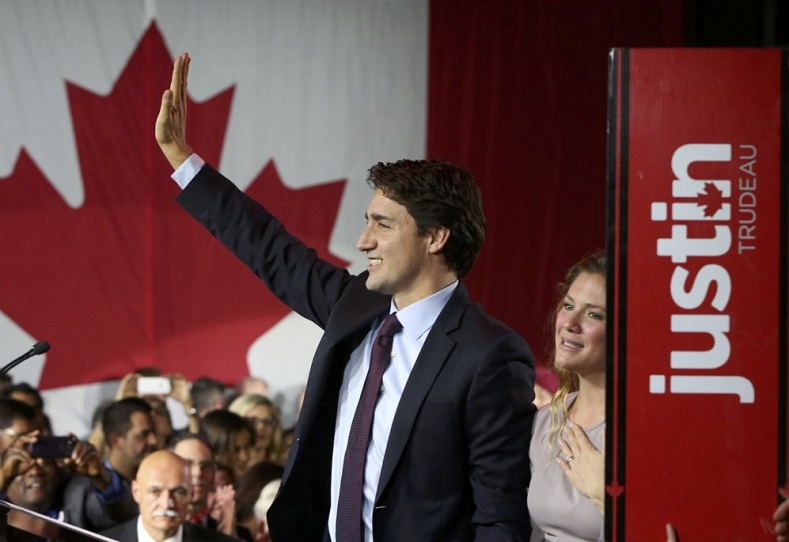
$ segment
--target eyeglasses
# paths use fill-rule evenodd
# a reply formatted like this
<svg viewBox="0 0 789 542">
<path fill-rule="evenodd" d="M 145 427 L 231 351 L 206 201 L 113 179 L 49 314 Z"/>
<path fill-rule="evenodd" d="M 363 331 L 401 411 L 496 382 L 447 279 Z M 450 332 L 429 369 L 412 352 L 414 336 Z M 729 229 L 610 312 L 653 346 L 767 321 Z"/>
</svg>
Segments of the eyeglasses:
<svg viewBox="0 0 789 542">
<path fill-rule="evenodd" d="M 216 470 L 217 465 L 215 461 L 211 460 L 196 461 L 187 459 L 184 460 L 192 467 L 197 466 L 202 470 Z"/>
<path fill-rule="evenodd" d="M 276 424 L 276 420 L 270 417 L 264 418 L 251 417 L 247 418 L 252 424 L 256 426 L 258 425 L 262 425 L 266 427 L 271 427 Z"/>
</svg>

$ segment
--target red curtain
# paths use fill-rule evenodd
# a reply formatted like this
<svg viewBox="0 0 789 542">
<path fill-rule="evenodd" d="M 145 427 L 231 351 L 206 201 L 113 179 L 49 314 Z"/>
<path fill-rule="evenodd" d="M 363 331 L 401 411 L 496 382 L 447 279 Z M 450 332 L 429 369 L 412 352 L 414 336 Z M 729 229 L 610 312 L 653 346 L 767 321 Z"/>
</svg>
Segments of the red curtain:
<svg viewBox="0 0 789 542">
<path fill-rule="evenodd" d="M 430 7 L 430 63 L 427 156 L 469 166 L 481 187 L 488 226 L 486 241 L 477 264 L 465 281 L 475 300 L 526 337 L 539 361 L 544 361 L 546 316 L 557 301 L 556 286 L 570 265 L 591 251 L 604 247 L 606 224 L 605 194 L 608 51 L 613 47 L 682 47 L 685 33 L 685 0 L 638 2 L 615 0 L 595 2 L 587 0 L 432 0 Z"/>
</svg>

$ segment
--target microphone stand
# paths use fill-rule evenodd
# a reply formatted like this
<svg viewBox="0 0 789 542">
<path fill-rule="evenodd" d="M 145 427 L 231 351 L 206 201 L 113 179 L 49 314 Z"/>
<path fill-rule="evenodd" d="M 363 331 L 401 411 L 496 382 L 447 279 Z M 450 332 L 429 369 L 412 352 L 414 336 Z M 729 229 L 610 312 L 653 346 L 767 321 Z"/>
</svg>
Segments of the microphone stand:
<svg viewBox="0 0 789 542">
<path fill-rule="evenodd" d="M 7 374 L 12 369 L 27 359 L 33 356 L 45 353 L 50 349 L 49 343 L 45 341 L 35 343 L 30 350 L 21 356 L 15 359 L 0 369 L 0 376 Z"/>
</svg>

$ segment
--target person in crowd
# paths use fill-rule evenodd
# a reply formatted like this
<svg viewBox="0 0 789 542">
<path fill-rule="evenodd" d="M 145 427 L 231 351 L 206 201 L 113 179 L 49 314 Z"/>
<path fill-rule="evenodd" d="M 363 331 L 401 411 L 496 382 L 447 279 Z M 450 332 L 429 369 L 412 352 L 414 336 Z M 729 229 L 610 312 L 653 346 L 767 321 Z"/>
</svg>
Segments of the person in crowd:
<svg viewBox="0 0 789 542">
<path fill-rule="evenodd" d="M 42 445 L 47 436 L 42 436 L 37 429 L 20 436 L 2 453 L 2 499 L 35 512 L 93 531 L 110 527 L 128 517 L 133 509 L 129 506 L 130 496 L 120 477 L 105 466 L 99 454 L 90 443 L 74 439 L 73 448 L 56 463 L 55 458 L 39 457 L 37 453 L 38 448 L 29 446 Z M 43 524 L 31 516 L 18 513 L 8 522 L 19 528 L 36 532 L 43 528 Z"/>
<path fill-rule="evenodd" d="M 151 413 L 156 439 L 156 449 L 165 449 L 174 432 L 171 415 L 169 410 L 165 401 L 158 397 L 141 397 L 151 406 Z"/>
<path fill-rule="evenodd" d="M 205 415 L 215 410 L 219 410 L 224 408 L 224 400 L 225 386 L 217 380 L 206 376 L 199 378 L 193 382 L 190 391 L 196 416 L 198 420 L 202 420 Z"/>
<path fill-rule="evenodd" d="M 183 459 L 190 465 L 191 483 L 191 500 L 187 512 L 187 520 L 206 526 L 209 509 L 208 502 L 209 496 L 214 490 L 214 474 L 216 467 L 213 450 L 206 440 L 197 434 L 182 432 L 175 435 L 168 445 L 168 449 Z"/>
<path fill-rule="evenodd" d="M 187 519 L 204 527 L 238 537 L 235 514 L 236 509 L 235 492 L 232 485 L 215 486 L 214 477 L 217 467 L 212 448 L 207 441 L 197 434 L 182 432 L 175 435 L 169 445 L 169 449 L 184 460 L 190 465 L 192 488 L 191 500 L 187 513 Z"/>
<path fill-rule="evenodd" d="M 148 402 L 151 406 L 153 420 L 159 448 L 164 448 L 168 439 L 173 432 L 172 419 L 170 412 L 167 406 L 167 398 L 170 397 L 180 404 L 187 419 L 187 429 L 191 432 L 196 432 L 199 426 L 197 414 L 197 410 L 194 406 L 189 382 L 182 374 L 162 375 L 161 370 L 155 367 L 147 367 L 136 370 L 124 376 L 119 385 L 116 395 L 116 400 L 132 397 L 140 397 Z M 167 379 L 170 393 L 151 393 L 140 389 L 140 377 L 155 377 Z"/>
<path fill-rule="evenodd" d="M 229 405 L 228 410 L 246 418 L 254 428 L 255 432 L 254 444 L 250 452 L 249 465 L 262 461 L 284 464 L 284 458 L 280 455 L 282 443 L 282 428 L 278 410 L 272 401 L 265 396 L 254 394 L 240 395 Z"/>
<path fill-rule="evenodd" d="M 269 387 L 267 381 L 261 378 L 253 376 L 248 376 L 239 381 L 236 387 L 236 395 L 239 396 L 250 394 L 255 394 L 267 397 L 269 396 Z"/>
<path fill-rule="evenodd" d="M 10 446 L 21 436 L 31 433 L 39 427 L 37 424 L 38 418 L 35 410 L 29 405 L 14 399 L 4 398 L 0 398 L 0 454 Z"/>
<path fill-rule="evenodd" d="M 137 514 L 137 506 L 131 496 L 130 484 L 140 463 L 145 456 L 158 448 L 150 405 L 141 398 L 130 397 L 108 404 L 102 413 L 101 426 L 105 448 L 105 466 L 111 474 L 114 486 L 117 479 L 123 487 L 123 492 L 117 491 L 108 496 L 116 503 L 112 524 L 100 526 L 105 528 L 130 518 Z M 69 484 L 66 494 L 68 506 L 73 506 L 74 510 L 85 510 L 91 506 L 94 490 L 85 478 L 77 478 Z"/>
<path fill-rule="evenodd" d="M 134 542 L 176 540 L 184 542 L 235 542 L 236 539 L 214 530 L 207 529 L 197 524 L 187 521 L 188 511 L 191 499 L 191 477 L 189 464 L 173 452 L 160 450 L 152 453 L 143 460 L 132 484 L 132 494 L 139 507 L 139 516 L 105 531 L 101 534 L 121 542 Z"/>
<path fill-rule="evenodd" d="M 13 384 L 13 377 L 8 373 L 0 375 L 0 395 L 7 388 Z"/>
<path fill-rule="evenodd" d="M 550 540 L 604 541 L 604 452 L 606 357 L 606 255 L 601 251 L 588 256 L 571 267 L 560 287 L 560 299 L 551 318 L 554 350 L 552 364 L 559 377 L 560 385 L 549 406 L 541 408 L 535 417 L 529 454 L 532 474 L 528 497 L 529 509 L 532 525 L 531 542 Z"/>
<path fill-rule="evenodd" d="M 223 464 L 217 463 L 216 470 L 214 474 L 214 483 L 215 487 L 230 486 L 235 488 L 236 478 L 232 469 L 232 468 Z"/>
<path fill-rule="evenodd" d="M 134 479 L 136 470 L 145 456 L 156 450 L 157 441 L 152 418 L 150 405 L 141 398 L 129 397 L 113 403 L 105 410 L 102 419 L 102 427 L 107 448 L 107 465 L 116 472 L 128 483 Z"/>
<path fill-rule="evenodd" d="M 97 450 L 102 458 L 107 456 L 107 450 L 104 433 L 102 425 L 102 419 L 105 411 L 110 405 L 114 403 L 114 400 L 108 399 L 103 401 L 96 406 L 91 417 L 91 430 L 87 439 Z"/>
<path fill-rule="evenodd" d="M 2 391 L 2 397 L 18 400 L 29 405 L 35 410 L 37 419 L 36 423 L 40 430 L 40 435 L 48 435 L 52 434 L 51 423 L 49 418 L 45 412 L 43 398 L 36 388 L 25 382 L 19 382 L 9 386 Z"/>
<path fill-rule="evenodd" d="M 37 389 L 25 382 L 19 382 L 6 387 L 2 392 L 2 397 L 13 399 L 23 402 L 31 406 L 37 411 L 43 412 L 44 408 L 44 404 L 43 399 Z"/>
<path fill-rule="evenodd" d="M 269 535 L 265 514 L 271 503 L 259 503 L 263 489 L 274 481 L 274 494 L 276 494 L 283 472 L 282 466 L 268 461 L 264 461 L 252 465 L 241 477 L 238 482 L 238 489 L 236 493 L 237 507 L 237 522 L 252 533 L 254 542 L 267 542 Z"/>
<path fill-rule="evenodd" d="M 163 95 L 155 131 L 160 148 L 175 171 L 173 178 L 183 189 L 177 201 L 259 276 L 271 291 L 289 307 L 325 330 L 313 359 L 302 411 L 282 487 L 267 515 L 273 540 L 371 540 L 425 540 L 518 539 L 529 531 L 526 496 L 529 477 L 527 443 L 533 415 L 534 368 L 530 349 L 522 337 L 472 303 L 460 279 L 471 269 L 484 239 L 485 222 L 479 190 L 469 170 L 440 161 L 406 160 L 371 167 L 367 181 L 374 190 L 357 248 L 368 256 L 369 267 L 357 277 L 320 259 L 274 217 L 196 155 L 186 141 L 186 93 L 189 56 L 184 53 L 175 60 L 170 88 Z"/>
<path fill-rule="evenodd" d="M 227 410 L 215 410 L 205 415 L 201 421 L 199 434 L 209 443 L 214 452 L 217 463 L 228 467 L 232 470 L 233 478 L 237 481 L 248 468 L 254 439 L 254 434 L 248 421 L 236 414 Z"/>
<path fill-rule="evenodd" d="M 279 457 L 281 458 L 281 464 L 286 464 L 287 460 L 293 440 L 295 432 L 295 427 L 290 427 L 282 431 L 282 440 L 279 453 Z"/>
<path fill-rule="evenodd" d="M 271 542 L 271 537 L 268 525 L 267 513 L 279 490 L 281 483 L 281 479 L 271 480 L 261 491 L 260 495 L 254 506 L 254 512 L 256 517 L 260 523 L 258 529 L 258 536 L 256 542 Z"/>
</svg>

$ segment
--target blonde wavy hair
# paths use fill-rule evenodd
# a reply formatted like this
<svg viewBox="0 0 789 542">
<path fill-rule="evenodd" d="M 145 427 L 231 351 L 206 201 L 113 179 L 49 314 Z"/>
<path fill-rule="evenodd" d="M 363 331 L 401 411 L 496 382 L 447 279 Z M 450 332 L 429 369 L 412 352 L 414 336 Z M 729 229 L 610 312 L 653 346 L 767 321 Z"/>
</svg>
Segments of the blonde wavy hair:
<svg viewBox="0 0 789 542">
<path fill-rule="evenodd" d="M 550 404 L 551 424 L 548 435 L 549 449 L 553 450 L 558 448 L 558 438 L 565 429 L 569 415 L 569 408 L 567 404 L 567 398 L 570 393 L 579 389 L 579 379 L 576 373 L 555 366 L 555 323 L 559 312 L 562 308 L 566 296 L 571 286 L 578 276 L 584 273 L 601 275 L 605 280 L 607 276 L 607 265 L 606 254 L 604 250 L 598 250 L 582 259 L 571 267 L 568 271 L 563 282 L 558 284 L 559 300 L 546 323 L 546 327 L 549 331 L 551 368 L 559 376 L 559 387 L 554 395 Z"/>
<path fill-rule="evenodd" d="M 279 462 L 282 443 L 282 428 L 280 416 L 278 409 L 274 403 L 269 398 L 262 395 L 254 394 L 244 394 L 232 401 L 228 408 L 228 410 L 242 417 L 246 418 L 250 411 L 259 406 L 269 407 L 274 423 L 272 441 L 266 450 L 267 460 L 274 462 Z"/>
</svg>

